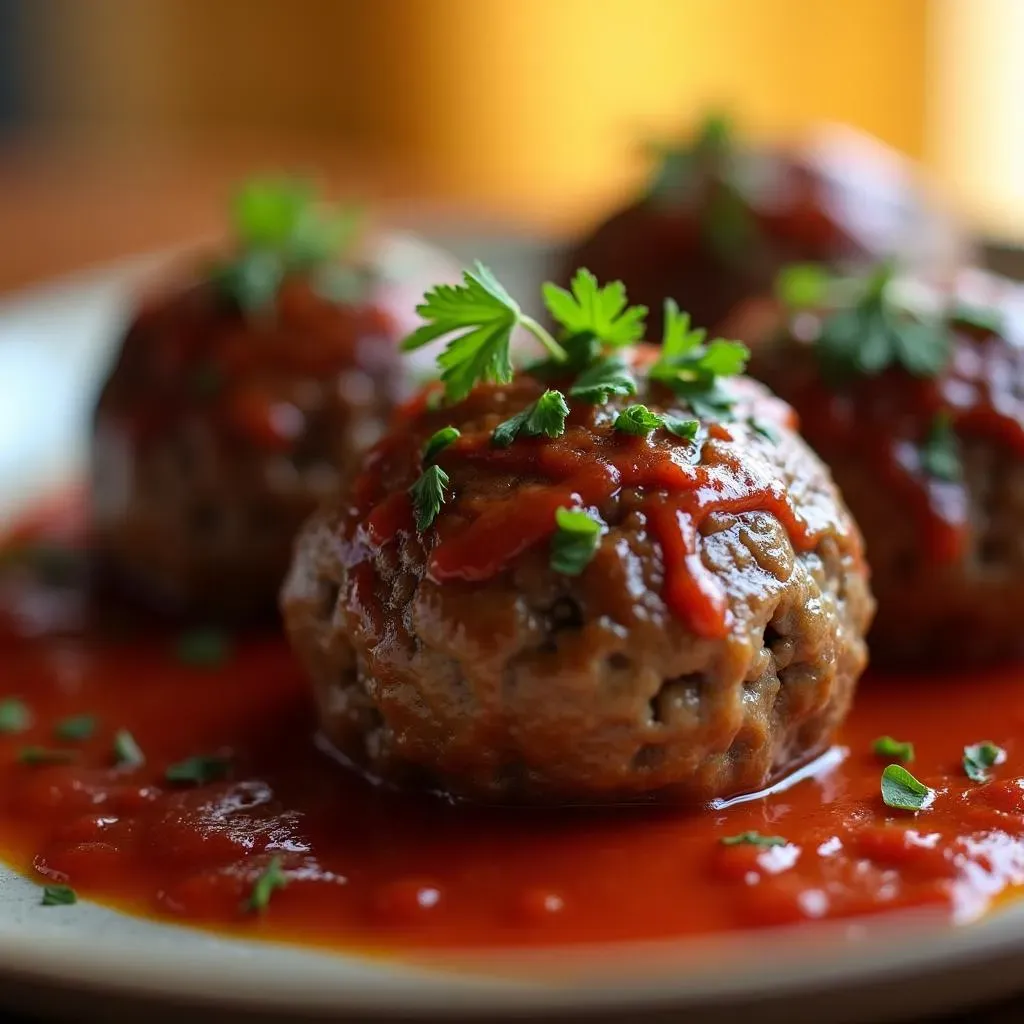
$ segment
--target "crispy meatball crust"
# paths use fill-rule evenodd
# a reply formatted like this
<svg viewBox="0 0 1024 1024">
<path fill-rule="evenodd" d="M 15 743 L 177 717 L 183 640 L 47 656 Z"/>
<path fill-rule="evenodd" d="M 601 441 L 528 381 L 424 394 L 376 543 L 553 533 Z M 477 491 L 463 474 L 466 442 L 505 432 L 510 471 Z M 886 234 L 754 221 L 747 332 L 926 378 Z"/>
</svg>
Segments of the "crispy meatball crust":
<svg viewBox="0 0 1024 1024">
<path fill-rule="evenodd" d="M 165 614 L 193 619 L 235 622 L 272 616 L 296 532 L 319 502 L 334 495 L 357 466 L 360 453 L 381 435 L 399 391 L 401 378 L 395 326 L 387 312 L 373 305 L 342 307 L 318 296 L 301 280 L 284 284 L 272 311 L 248 321 L 205 282 L 154 297 L 137 314 L 95 410 L 92 452 L 92 522 L 97 584 L 110 594 L 128 595 Z"/>
<path fill-rule="evenodd" d="M 496 425 L 537 396 L 544 386 L 525 376 L 506 387 L 480 387 L 458 407 L 416 415 L 378 445 L 347 503 L 319 512 L 302 531 L 280 600 L 288 634 L 314 685 L 324 734 L 341 753 L 373 776 L 402 785 L 425 785 L 475 800 L 500 802 L 593 802 L 655 799 L 697 802 L 753 790 L 825 749 L 848 708 L 867 656 L 863 638 L 873 611 L 857 530 L 825 469 L 785 423 L 789 410 L 751 382 L 733 382 L 743 395 L 727 434 L 690 445 L 665 433 L 623 442 L 645 449 L 690 449 L 693 462 L 710 467 L 741 453 L 743 463 L 784 490 L 814 537 L 798 551 L 779 518 L 764 509 L 708 515 L 700 526 L 699 560 L 726 595 L 728 628 L 723 637 L 707 637 L 683 622 L 663 599 L 666 559 L 646 520 L 650 489 L 623 486 L 597 507 L 609 528 L 593 559 L 579 577 L 561 575 L 550 569 L 548 541 L 533 544 L 489 578 L 473 582 L 432 579 L 427 563 L 437 545 L 460 535 L 487 504 L 514 495 L 527 508 L 539 478 L 479 459 L 440 456 L 455 495 L 428 531 L 401 529 L 380 545 L 366 539 L 366 508 L 404 493 L 418 473 L 419 447 L 435 430 L 451 422 L 463 432 L 459 443 L 485 442 Z M 558 443 L 539 438 L 514 443 L 543 447 L 596 436 L 620 443 L 610 424 L 627 401 L 614 398 L 607 406 L 574 406 L 570 427 Z M 684 414 L 661 389 L 635 398 L 655 410 Z M 759 433 L 746 418 L 755 415 L 777 424 L 777 444 Z"/>
</svg>

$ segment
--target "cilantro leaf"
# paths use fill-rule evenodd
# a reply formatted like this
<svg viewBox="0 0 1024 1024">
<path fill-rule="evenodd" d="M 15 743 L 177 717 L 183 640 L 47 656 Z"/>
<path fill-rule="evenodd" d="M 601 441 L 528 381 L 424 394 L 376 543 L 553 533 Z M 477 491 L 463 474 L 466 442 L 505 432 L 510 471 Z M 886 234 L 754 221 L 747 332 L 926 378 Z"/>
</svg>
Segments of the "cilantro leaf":
<svg viewBox="0 0 1024 1024">
<path fill-rule="evenodd" d="M 443 337 L 450 338 L 438 361 L 448 400 L 454 402 L 463 399 L 479 381 L 508 383 L 512 378 L 513 371 L 510 354 L 511 334 L 517 326 L 525 327 L 545 345 L 554 360 L 565 360 L 565 351 L 540 324 L 525 314 L 487 267 L 477 261 L 473 271 L 464 271 L 462 285 L 439 285 L 427 292 L 416 312 L 426 321 L 402 342 L 403 351 L 411 351 Z"/>
<path fill-rule="evenodd" d="M 72 742 L 88 740 L 95 731 L 97 721 L 94 715 L 84 714 L 63 719 L 54 727 L 54 735 L 61 741 Z"/>
<path fill-rule="evenodd" d="M 249 896 L 241 907 L 244 912 L 263 913 L 267 908 L 274 890 L 285 888 L 288 884 L 288 878 L 281 869 L 282 861 L 280 855 L 274 855 L 265 869 L 256 880 Z"/>
<path fill-rule="evenodd" d="M 77 894 L 74 889 L 66 885 L 47 885 L 42 888 L 41 906 L 62 906 L 73 905 L 77 903 Z"/>
<path fill-rule="evenodd" d="M 641 404 L 633 404 L 625 408 L 618 416 L 614 424 L 614 430 L 638 436 L 647 435 L 665 424 L 662 416 L 652 412 L 645 406 Z"/>
<path fill-rule="evenodd" d="M 32 716 L 30 710 L 24 702 L 17 698 L 0 699 L 0 734 L 10 734 L 22 732 L 28 729 L 32 723 Z"/>
<path fill-rule="evenodd" d="M 621 356 L 613 354 L 596 360 L 577 377 L 570 389 L 570 396 L 589 403 L 598 404 L 606 402 L 611 395 L 620 395 L 627 396 L 636 394 L 637 386 L 635 379 Z"/>
<path fill-rule="evenodd" d="M 886 760 L 910 763 L 915 760 L 915 752 L 913 743 L 896 740 L 886 735 L 876 739 L 872 746 L 872 750 L 875 755 Z"/>
<path fill-rule="evenodd" d="M 416 519 L 416 529 L 422 533 L 433 524 L 446 498 L 446 492 L 451 481 L 447 473 L 437 465 L 433 464 L 425 468 L 419 477 L 410 488 Z"/>
<path fill-rule="evenodd" d="M 167 768 L 165 772 L 165 780 L 171 783 L 201 785 L 224 779 L 231 768 L 231 758 L 220 755 L 198 755 L 190 757 Z"/>
<path fill-rule="evenodd" d="M 142 750 L 130 732 L 124 729 L 120 729 L 115 733 L 113 745 L 115 761 L 118 766 L 131 767 L 137 767 L 145 763 L 145 756 Z"/>
<path fill-rule="evenodd" d="M 524 409 L 496 427 L 492 435 L 492 445 L 502 448 L 508 447 L 520 433 L 529 436 L 547 436 L 551 438 L 561 436 L 565 429 L 565 420 L 570 412 L 564 396 L 560 391 L 548 389 L 539 398 Z"/>
<path fill-rule="evenodd" d="M 430 465 L 434 463 L 441 452 L 461 436 L 460 431 L 456 427 L 449 425 L 435 432 L 425 444 L 422 455 L 422 460 L 425 465 Z"/>
<path fill-rule="evenodd" d="M 881 795 L 885 805 L 896 809 L 917 811 L 928 808 L 934 799 L 934 791 L 922 783 L 899 764 L 890 764 L 884 769 L 881 779 Z"/>
<path fill-rule="evenodd" d="M 752 845 L 764 848 L 788 845 L 788 840 L 779 836 L 766 836 L 756 831 L 747 831 L 734 835 L 720 838 L 721 845 L 726 846 Z"/>
<path fill-rule="evenodd" d="M 924 442 L 919 449 L 920 465 L 927 475 L 939 480 L 952 483 L 961 482 L 964 474 L 959 439 L 952 425 L 952 421 L 948 412 L 942 412 L 935 417 Z"/>
<path fill-rule="evenodd" d="M 774 287 L 776 297 L 785 305 L 793 310 L 813 309 L 824 304 L 827 298 L 832 276 L 826 268 L 818 264 L 808 263 L 799 263 L 783 267 L 776 277 Z"/>
<path fill-rule="evenodd" d="M 966 774 L 974 782 L 983 783 L 989 781 L 989 768 L 1004 763 L 1006 759 L 1006 751 L 990 741 L 982 741 L 976 744 L 963 747 L 963 766 Z"/>
<path fill-rule="evenodd" d="M 599 545 L 601 536 L 606 530 L 605 524 L 597 517 L 583 510 L 562 507 L 555 510 L 556 531 L 552 538 L 550 553 L 550 566 L 553 571 L 564 575 L 579 576 L 592 559 Z"/>
<path fill-rule="evenodd" d="M 541 286 L 545 304 L 552 316 L 570 335 L 588 333 L 607 346 L 618 347 L 633 343 L 643 338 L 647 308 L 643 306 L 628 307 L 625 286 L 621 281 L 615 281 L 599 288 L 596 277 L 588 269 L 579 268 L 573 278 L 570 292 L 548 281 Z"/>
</svg>

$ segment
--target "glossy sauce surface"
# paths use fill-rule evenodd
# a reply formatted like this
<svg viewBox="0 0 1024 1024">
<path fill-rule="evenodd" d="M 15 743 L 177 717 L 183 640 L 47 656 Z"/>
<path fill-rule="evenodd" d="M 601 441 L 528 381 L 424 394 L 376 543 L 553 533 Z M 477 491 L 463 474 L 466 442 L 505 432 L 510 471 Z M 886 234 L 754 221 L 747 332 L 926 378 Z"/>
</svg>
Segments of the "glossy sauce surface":
<svg viewBox="0 0 1024 1024">
<path fill-rule="evenodd" d="M 829 755 L 801 780 L 768 796 L 692 814 L 668 808 L 488 810 L 384 793 L 344 770 L 316 746 L 312 699 L 280 637 L 235 638 L 222 664 L 188 666 L 175 657 L 175 637 L 120 630 L 73 630 L 74 593 L 44 591 L 21 569 L 0 579 L 4 615 L 1 698 L 21 698 L 34 719 L 26 731 L 0 735 L 0 840 L 5 858 L 33 878 L 71 884 L 82 894 L 145 914 L 268 938 L 394 951 L 466 947 L 539 946 L 705 934 L 873 913 L 901 907 L 932 906 L 955 920 L 971 919 L 1024 881 L 1024 753 L 1018 738 L 1024 725 L 1024 668 L 958 678 L 874 678 L 864 682 L 855 712 Z M 879 797 L 883 761 L 872 755 L 872 741 L 883 733 L 916 743 L 914 774 L 937 791 L 931 807 L 919 813 L 888 810 Z M 193 755 L 229 756 L 229 777 L 206 786 L 174 785 L 164 779 L 167 766 Z M 962 747 L 987 739 L 1005 748 L 1008 756 L 985 785 L 969 781 L 961 767 Z M 255 881 L 276 856 L 289 880 L 259 916 L 243 909 Z M 147 757 L 141 768 L 115 768 L 113 741 L 117 729 L 129 729 Z M 94 736 L 74 743 L 55 738 L 56 723 L 82 713 L 97 716 Z M 66 764 L 24 764 L 18 756 L 29 745 L 68 751 Z M 720 841 L 750 830 L 787 840 L 769 848 Z"/>
</svg>

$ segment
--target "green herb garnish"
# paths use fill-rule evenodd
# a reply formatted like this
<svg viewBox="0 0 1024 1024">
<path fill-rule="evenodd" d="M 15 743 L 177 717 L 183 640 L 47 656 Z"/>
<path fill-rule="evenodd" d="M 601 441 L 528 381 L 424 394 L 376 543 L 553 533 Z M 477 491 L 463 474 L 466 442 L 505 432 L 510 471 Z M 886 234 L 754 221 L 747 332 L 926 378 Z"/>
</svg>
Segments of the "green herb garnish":
<svg viewBox="0 0 1024 1024">
<path fill-rule="evenodd" d="M 272 895 L 275 890 L 285 888 L 289 880 L 282 870 L 282 858 L 276 855 L 271 858 L 266 868 L 255 881 L 250 895 L 242 906 L 242 911 L 261 913 L 267 909 Z"/>
<path fill-rule="evenodd" d="M 415 514 L 417 531 L 423 532 L 433 524 L 445 500 L 450 481 L 448 474 L 440 467 L 435 464 L 425 468 L 418 479 L 414 482 L 409 491 L 412 499 Z"/>
<path fill-rule="evenodd" d="M 76 752 L 68 750 L 47 748 L 33 745 L 22 748 L 17 758 L 22 764 L 41 766 L 68 763 L 76 759 Z"/>
<path fill-rule="evenodd" d="M 599 545 L 605 526 L 599 518 L 585 511 L 562 507 L 555 511 L 556 531 L 551 540 L 550 567 L 555 572 L 565 575 L 574 576 L 580 575 L 592 559 Z"/>
<path fill-rule="evenodd" d="M 919 449 L 921 467 L 927 475 L 939 480 L 952 483 L 961 482 L 964 473 L 959 439 L 953 427 L 949 412 L 941 412 L 934 419 L 924 442 Z"/>
<path fill-rule="evenodd" d="M 705 344 L 706 330 L 691 330 L 689 315 L 681 312 L 673 299 L 665 302 L 665 327 L 661 356 L 649 371 L 650 378 L 667 386 L 679 397 L 685 399 L 700 418 L 729 417 L 735 400 L 720 387 L 719 378 L 743 373 L 750 351 L 741 343 L 718 338 Z"/>
<path fill-rule="evenodd" d="M 113 745 L 115 761 L 118 766 L 133 767 L 140 766 L 145 763 L 145 756 L 142 750 L 130 732 L 124 729 L 120 729 L 115 733 Z"/>
<path fill-rule="evenodd" d="M 670 414 L 662 414 L 663 427 L 676 436 L 689 441 L 693 441 L 699 432 L 700 424 L 698 420 L 678 417 Z"/>
<path fill-rule="evenodd" d="M 165 778 L 169 783 L 203 785 L 226 778 L 231 766 L 231 758 L 220 755 L 197 755 L 167 767 Z"/>
<path fill-rule="evenodd" d="M 230 641 L 226 634 L 219 630 L 208 628 L 189 631 L 180 637 L 176 646 L 176 657 L 184 664 L 197 667 L 215 667 L 225 661 L 230 653 Z"/>
<path fill-rule="evenodd" d="M 763 420 L 751 417 L 747 419 L 748 426 L 758 435 L 762 437 L 771 443 L 777 445 L 781 440 L 781 436 L 775 426 Z"/>
<path fill-rule="evenodd" d="M 828 297 L 832 276 L 826 268 L 818 264 L 804 263 L 785 266 L 778 274 L 775 281 L 775 295 L 785 305 L 794 310 L 814 309 L 824 304 Z"/>
<path fill-rule="evenodd" d="M 891 808 L 914 811 L 925 809 L 931 804 L 934 798 L 934 791 L 915 778 L 909 771 L 897 764 L 890 764 L 883 771 L 881 779 L 881 794 L 884 803 Z"/>
<path fill-rule="evenodd" d="M 876 739 L 871 747 L 875 756 L 892 761 L 897 761 L 905 764 L 913 762 L 915 758 L 915 752 L 913 743 L 896 740 L 889 736 L 883 736 Z"/>
<path fill-rule="evenodd" d="M 634 435 L 644 436 L 664 425 L 663 416 L 652 412 L 645 406 L 641 404 L 633 404 L 625 408 L 618 416 L 614 424 L 614 430 Z"/>
<path fill-rule="evenodd" d="M 234 198 L 232 205 L 232 223 L 239 251 L 234 259 L 214 269 L 214 278 L 223 291 L 246 313 L 258 312 L 272 305 L 282 281 L 291 273 L 318 270 L 337 258 L 350 243 L 357 231 L 360 215 L 357 210 L 332 207 L 321 203 L 310 183 L 289 179 L 254 179 L 243 185 Z"/>
<path fill-rule="evenodd" d="M 542 287 L 544 301 L 551 315 L 569 335 L 586 334 L 598 340 L 602 345 L 614 348 L 634 343 L 643 337 L 647 308 L 642 306 L 627 306 L 626 288 L 621 281 L 614 281 L 602 287 L 598 285 L 596 277 L 587 269 L 579 268 L 573 278 L 570 292 L 548 281 Z"/>
<path fill-rule="evenodd" d="M 41 906 L 64 906 L 76 904 L 78 897 L 74 889 L 66 885 L 45 885 L 42 891 Z"/>
<path fill-rule="evenodd" d="M 23 732 L 29 728 L 32 723 L 32 716 L 26 704 L 18 698 L 6 698 L 0 701 L 0 734 L 11 734 Z"/>
<path fill-rule="evenodd" d="M 721 838 L 720 843 L 724 846 L 752 845 L 760 847 L 772 847 L 788 845 L 788 840 L 779 836 L 766 836 L 756 831 L 746 831 L 735 835 Z"/>
<path fill-rule="evenodd" d="M 950 315 L 951 322 L 955 324 L 962 324 L 995 334 L 1001 334 L 1005 327 L 1005 316 L 1002 310 L 996 307 L 981 306 L 965 303 L 960 303 L 955 306 Z"/>
<path fill-rule="evenodd" d="M 525 409 L 498 425 L 492 435 L 492 443 L 497 447 L 508 447 L 520 433 L 529 436 L 546 436 L 552 438 L 560 436 L 564 433 L 566 418 L 570 412 L 564 396 L 560 391 L 548 389 Z"/>
<path fill-rule="evenodd" d="M 89 740 L 95 731 L 97 722 L 96 715 L 84 714 L 67 718 L 58 723 L 54 729 L 54 735 L 60 740 L 67 742 L 75 742 Z"/>
<path fill-rule="evenodd" d="M 637 392 L 636 380 L 622 357 L 614 354 L 598 359 L 580 373 L 576 378 L 569 391 L 570 396 L 589 403 L 598 404 L 606 402 L 611 395 L 631 396 Z"/>
<path fill-rule="evenodd" d="M 894 268 L 888 263 L 880 265 L 866 280 L 859 283 L 859 297 L 823 318 L 816 349 L 823 372 L 834 382 L 840 382 L 851 375 L 875 376 L 892 367 L 900 367 L 917 377 L 934 377 L 947 365 L 951 349 L 949 333 L 944 323 L 937 320 L 925 320 L 897 302 L 893 294 Z"/>
<path fill-rule="evenodd" d="M 990 741 L 982 741 L 976 744 L 963 747 L 963 766 L 966 774 L 973 782 L 984 783 L 990 780 L 989 768 L 1004 763 L 1006 759 L 1006 751 Z"/>
<path fill-rule="evenodd" d="M 424 465 L 432 465 L 442 451 L 460 437 L 460 432 L 456 427 L 448 425 L 434 433 L 424 446 L 422 457 Z"/>
<path fill-rule="evenodd" d="M 417 349 L 440 338 L 450 336 L 448 343 L 438 359 L 447 399 L 454 402 L 463 399 L 479 381 L 488 381 L 505 384 L 511 381 L 513 374 L 510 352 L 511 334 L 517 326 L 525 327 L 544 345 L 553 360 L 566 360 L 566 352 L 537 321 L 525 314 L 487 267 L 477 261 L 473 271 L 464 271 L 462 285 L 440 285 L 427 292 L 417 312 L 426 322 L 405 339 L 402 346 L 405 351 Z"/>
</svg>

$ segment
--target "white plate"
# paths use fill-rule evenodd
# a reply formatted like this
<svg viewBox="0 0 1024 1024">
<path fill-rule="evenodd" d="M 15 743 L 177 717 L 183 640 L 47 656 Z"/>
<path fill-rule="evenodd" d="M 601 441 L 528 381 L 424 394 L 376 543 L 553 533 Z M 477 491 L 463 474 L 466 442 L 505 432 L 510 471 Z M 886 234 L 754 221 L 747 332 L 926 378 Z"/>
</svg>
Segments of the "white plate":
<svg viewBox="0 0 1024 1024">
<path fill-rule="evenodd" d="M 0 1002 L 111 1019 L 181 1020 L 185 1006 L 191 1018 L 324 1017 L 337 1020 L 471 1016 L 485 1021 L 516 1014 L 551 1020 L 569 1014 L 647 1019 L 749 1020 L 768 1022 L 895 1020 L 1024 989 L 1016 958 L 1024 954 L 1024 905 L 1012 906 L 969 927 L 948 927 L 930 917 L 759 933 L 734 939 L 508 956 L 469 954 L 408 961 L 221 938 L 199 931 L 134 919 L 89 903 L 40 911 L 37 885 L 0 866 Z M 92 395 L 123 321 L 132 289 L 153 261 L 149 259 L 75 277 L 0 304 L 0 519 L 71 476 L 80 464 Z M 544 250 L 498 239 L 462 239 L 454 246 L 461 256 L 479 255 L 519 291 L 543 274 Z"/>
</svg>

